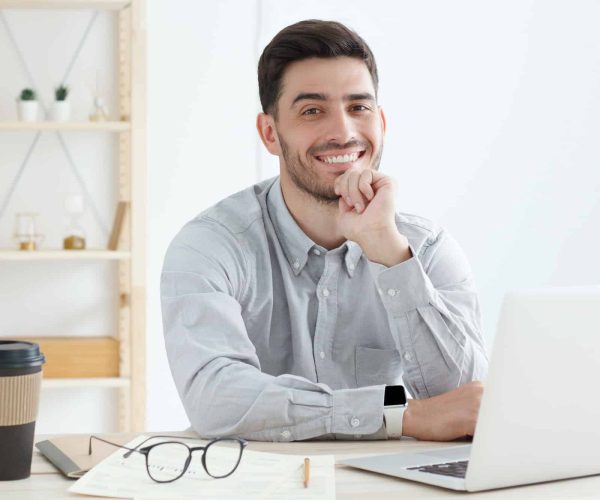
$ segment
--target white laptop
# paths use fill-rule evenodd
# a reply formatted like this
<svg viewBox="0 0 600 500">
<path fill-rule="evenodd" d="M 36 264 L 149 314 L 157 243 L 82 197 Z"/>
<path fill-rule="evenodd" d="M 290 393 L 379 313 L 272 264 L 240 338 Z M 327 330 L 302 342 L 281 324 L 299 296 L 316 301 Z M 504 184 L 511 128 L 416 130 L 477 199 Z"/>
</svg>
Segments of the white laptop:
<svg viewBox="0 0 600 500">
<path fill-rule="evenodd" d="M 504 298 L 475 433 L 472 444 L 415 453 L 392 454 L 344 460 L 340 463 L 362 469 L 457 490 L 476 491 L 600 474 L 600 286 L 592 287 L 562 288 L 509 292 Z"/>
</svg>

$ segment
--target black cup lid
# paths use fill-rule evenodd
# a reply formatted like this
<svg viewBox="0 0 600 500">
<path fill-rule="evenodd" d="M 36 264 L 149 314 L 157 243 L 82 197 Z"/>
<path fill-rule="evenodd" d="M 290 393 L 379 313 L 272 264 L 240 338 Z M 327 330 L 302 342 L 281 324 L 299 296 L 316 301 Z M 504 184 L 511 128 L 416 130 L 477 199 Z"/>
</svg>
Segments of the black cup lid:
<svg viewBox="0 0 600 500">
<path fill-rule="evenodd" d="M 40 366 L 45 362 L 45 357 L 40 351 L 38 344 L 26 341 L 10 340 L 0 340 L 0 369 L 5 368 L 26 368 Z"/>
</svg>

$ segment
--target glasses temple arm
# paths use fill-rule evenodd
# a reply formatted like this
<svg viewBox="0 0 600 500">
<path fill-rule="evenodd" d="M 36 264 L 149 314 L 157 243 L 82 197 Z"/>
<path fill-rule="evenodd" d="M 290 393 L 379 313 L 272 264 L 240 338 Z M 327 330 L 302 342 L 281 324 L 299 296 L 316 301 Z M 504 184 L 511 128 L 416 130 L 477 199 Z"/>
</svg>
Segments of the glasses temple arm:
<svg viewBox="0 0 600 500">
<path fill-rule="evenodd" d="M 92 439 L 95 439 L 111 445 L 116 447 L 125 449 L 129 450 L 127 457 L 131 452 L 135 451 L 139 451 L 138 450 L 130 448 L 126 446 L 120 445 L 95 436 L 90 436 L 88 450 L 88 455 L 91 455 L 92 451 Z"/>
</svg>

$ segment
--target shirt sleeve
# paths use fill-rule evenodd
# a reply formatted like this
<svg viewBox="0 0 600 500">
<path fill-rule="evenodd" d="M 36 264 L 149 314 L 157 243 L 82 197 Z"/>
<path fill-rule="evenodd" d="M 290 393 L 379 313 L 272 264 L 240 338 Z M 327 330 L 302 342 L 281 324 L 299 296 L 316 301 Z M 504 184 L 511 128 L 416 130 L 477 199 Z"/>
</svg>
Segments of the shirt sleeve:
<svg viewBox="0 0 600 500">
<path fill-rule="evenodd" d="M 457 242 L 443 230 L 430 238 L 417 250 L 411 245 L 413 257 L 406 261 L 390 268 L 371 262 L 379 293 L 390 320 L 390 324 L 398 349 L 403 355 L 404 371 L 403 380 L 412 395 L 417 398 L 431 397 L 454 389 L 467 382 L 484 379 L 487 373 L 488 360 L 481 332 L 480 308 L 477 294 L 468 262 Z"/>
<path fill-rule="evenodd" d="M 248 285 L 248 271 L 244 252 L 233 236 L 215 228 L 207 228 L 198 221 L 193 221 L 178 234 L 167 252 L 161 278 L 161 300 L 166 351 L 176 386 L 193 429 L 203 437 L 236 436 L 254 440 L 283 441 L 310 439 L 329 434 L 342 435 L 370 435 L 382 432 L 384 385 L 354 389 L 333 390 L 326 385 L 290 374 L 270 375 L 262 372 L 259 360 L 244 323 L 241 304 Z"/>
</svg>

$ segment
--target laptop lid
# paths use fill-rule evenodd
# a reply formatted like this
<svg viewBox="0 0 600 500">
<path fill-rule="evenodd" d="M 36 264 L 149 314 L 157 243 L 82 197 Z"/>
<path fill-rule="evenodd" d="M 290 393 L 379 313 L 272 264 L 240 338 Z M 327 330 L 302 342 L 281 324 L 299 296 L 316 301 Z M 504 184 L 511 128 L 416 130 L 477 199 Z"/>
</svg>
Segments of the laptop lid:
<svg viewBox="0 0 600 500">
<path fill-rule="evenodd" d="M 470 491 L 503 487 L 600 473 L 600 398 L 598 388 L 600 381 L 600 287 L 562 288 L 509 292 L 503 303 L 466 477 L 466 488 Z"/>
</svg>

